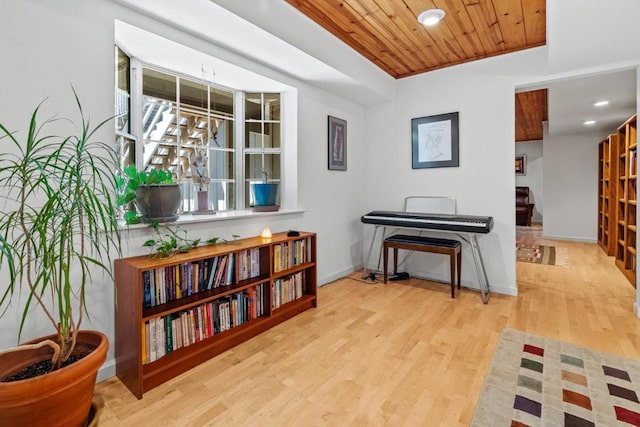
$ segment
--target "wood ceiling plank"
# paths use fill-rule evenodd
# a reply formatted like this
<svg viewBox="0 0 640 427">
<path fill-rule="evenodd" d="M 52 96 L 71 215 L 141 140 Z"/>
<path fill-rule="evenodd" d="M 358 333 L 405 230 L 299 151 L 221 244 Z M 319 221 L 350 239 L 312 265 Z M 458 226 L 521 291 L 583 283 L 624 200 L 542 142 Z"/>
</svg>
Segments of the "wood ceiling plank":
<svg viewBox="0 0 640 427">
<path fill-rule="evenodd" d="M 470 18 L 465 5 L 461 0 L 438 0 L 435 4 L 447 13 L 444 22 L 449 28 L 465 54 L 466 59 L 474 58 L 480 56 L 485 56 L 487 53 L 473 23 Z"/>
<path fill-rule="evenodd" d="M 355 25 L 362 19 L 354 16 L 344 9 L 341 2 L 330 0 L 321 0 L 313 2 L 306 0 L 285 0 L 290 4 L 345 43 L 350 46 L 392 76 L 396 76 L 399 70 L 405 73 L 410 70 L 396 57 L 394 53 L 381 50 L 375 53 L 371 52 L 368 47 L 377 43 L 376 36 L 360 26 L 356 30 Z"/>
<path fill-rule="evenodd" d="M 480 38 L 487 53 L 492 54 L 496 54 L 503 43 L 503 37 L 501 31 L 493 5 L 490 0 L 466 0 L 465 3 L 466 10 L 475 26 Z"/>
<path fill-rule="evenodd" d="M 525 28 L 525 32 L 527 45 L 541 45 L 546 43 L 546 0 L 523 0 L 523 9 Z"/>
<path fill-rule="evenodd" d="M 516 51 L 545 44 L 546 38 L 546 0 L 285 0 L 291 5 L 357 51 L 393 77 L 399 78 L 478 59 Z M 443 9 L 448 14 L 442 24 L 427 28 L 417 23 L 416 17 L 424 10 L 435 7 Z"/>
<path fill-rule="evenodd" d="M 548 112 L 547 89 L 542 89 L 538 90 L 516 93 L 515 98 L 515 134 L 516 142 L 539 140 L 543 140 L 543 131 L 542 122 L 548 120 Z"/>
<path fill-rule="evenodd" d="M 418 34 L 421 38 L 424 35 L 433 40 L 433 44 L 439 51 L 438 53 L 435 48 L 430 50 L 430 53 L 438 54 L 438 60 L 435 68 L 440 68 L 444 64 L 448 64 L 452 57 L 458 57 L 462 55 L 461 50 L 451 52 L 444 40 L 451 40 L 455 37 L 448 25 L 442 25 L 442 21 L 440 24 L 429 28 L 422 25 L 418 25 Z M 411 14 L 412 18 L 416 19 L 419 14 L 425 10 L 438 7 L 433 1 L 413 0 L 403 0 L 407 7 L 407 9 Z"/>
<path fill-rule="evenodd" d="M 510 50 L 520 48 L 526 46 L 526 38 L 524 20 L 522 6 L 522 1 L 504 0 L 492 0 L 498 21 L 504 40 L 504 44 L 502 50 Z"/>
<path fill-rule="evenodd" d="M 361 53 L 371 59 L 391 75 L 398 75 L 402 73 L 410 72 L 418 66 L 417 64 L 411 64 L 413 58 L 408 58 L 401 52 L 399 53 L 392 43 L 388 44 L 381 40 L 380 34 L 367 22 L 366 17 L 361 14 L 348 3 L 343 1 L 337 1 L 340 5 L 339 9 L 342 13 L 341 19 L 347 19 L 352 22 L 352 27 L 350 31 L 344 34 L 343 40 L 349 44 L 349 40 L 354 40 L 364 47 Z M 336 0 L 323 0 L 316 3 L 321 7 L 323 2 L 330 3 L 336 3 Z"/>
<path fill-rule="evenodd" d="M 420 57 L 402 32 L 398 31 L 396 25 L 388 16 L 374 1 L 360 0 L 349 0 L 345 2 L 364 18 L 361 24 L 368 25 L 379 35 L 380 42 L 389 50 L 395 51 L 398 56 L 403 58 L 404 62 L 411 71 L 416 71 L 424 68 L 424 62 Z M 371 50 L 379 49 L 379 46 L 371 46 Z"/>
<path fill-rule="evenodd" d="M 439 60 L 445 60 L 444 54 L 440 55 L 439 50 L 432 54 L 427 54 L 436 46 L 434 41 L 429 37 L 425 38 L 420 32 L 423 27 L 418 22 L 411 12 L 403 2 L 399 2 L 395 0 L 360 0 L 361 3 L 370 7 L 376 6 L 380 13 L 384 13 L 388 27 L 403 40 L 403 46 L 411 52 L 412 56 L 416 57 L 420 63 L 420 67 L 431 67 L 437 65 Z"/>
</svg>

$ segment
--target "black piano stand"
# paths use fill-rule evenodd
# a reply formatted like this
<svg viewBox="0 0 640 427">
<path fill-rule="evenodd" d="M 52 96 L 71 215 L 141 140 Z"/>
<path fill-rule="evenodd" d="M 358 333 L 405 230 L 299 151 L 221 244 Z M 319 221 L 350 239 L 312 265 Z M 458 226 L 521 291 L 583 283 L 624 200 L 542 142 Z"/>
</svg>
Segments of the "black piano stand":
<svg viewBox="0 0 640 427">
<path fill-rule="evenodd" d="M 487 304 L 490 297 L 490 288 L 487 274 L 478 242 L 476 233 L 449 232 L 456 235 L 471 246 L 472 253 L 476 270 L 483 303 Z M 370 260 L 377 234 L 379 229 L 382 228 L 382 234 L 380 242 L 380 249 L 378 259 L 377 270 L 380 270 L 380 265 L 384 240 L 386 232 L 386 226 L 378 225 L 374 225 L 374 234 L 371 240 L 367 256 L 365 261 L 362 278 L 365 279 L 369 278 L 371 274 L 367 273 Z M 448 232 L 445 230 L 440 230 L 437 232 Z"/>
</svg>

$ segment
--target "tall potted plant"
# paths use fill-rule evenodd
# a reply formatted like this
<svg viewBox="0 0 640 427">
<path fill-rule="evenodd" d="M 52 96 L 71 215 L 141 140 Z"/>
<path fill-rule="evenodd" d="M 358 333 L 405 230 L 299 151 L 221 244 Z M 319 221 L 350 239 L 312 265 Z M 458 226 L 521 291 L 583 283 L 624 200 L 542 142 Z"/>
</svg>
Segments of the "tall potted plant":
<svg viewBox="0 0 640 427">
<path fill-rule="evenodd" d="M 93 141 L 95 134 L 108 120 L 92 127 L 74 90 L 74 95 L 80 118 L 77 131 L 70 135 L 60 137 L 48 132 L 51 127 L 74 124 L 72 120 L 49 119 L 40 124 L 38 114 L 41 104 L 31 114 L 27 133 L 11 132 L 4 124 L 0 124 L 2 150 L 0 156 L 0 192 L 4 198 L 3 209 L 0 215 L 0 259 L 10 279 L 0 293 L 0 312 L 6 316 L 9 305 L 20 304 L 21 318 L 17 335 L 18 341 L 29 319 L 40 311 L 52 326 L 53 335 L 30 341 L 0 354 L 0 425 L 58 425 L 73 426 L 83 424 L 89 414 L 97 372 L 105 359 L 108 346 L 106 336 L 100 332 L 82 330 L 80 325 L 91 309 L 86 304 L 87 289 L 93 278 L 101 273 L 111 276 L 111 253 L 120 254 L 120 236 L 113 200 L 115 177 L 113 173 L 115 162 L 112 148 L 107 144 Z M 14 374 L 19 380 L 6 381 Z M 36 377 L 28 369 L 35 369 Z"/>
</svg>

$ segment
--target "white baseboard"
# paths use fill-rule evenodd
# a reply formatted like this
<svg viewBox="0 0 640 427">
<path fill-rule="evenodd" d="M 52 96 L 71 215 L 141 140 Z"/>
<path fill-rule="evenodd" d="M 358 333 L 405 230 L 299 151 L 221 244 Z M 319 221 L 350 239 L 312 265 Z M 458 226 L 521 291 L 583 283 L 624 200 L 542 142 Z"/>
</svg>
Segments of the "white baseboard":
<svg viewBox="0 0 640 427">
<path fill-rule="evenodd" d="M 585 238 L 570 236 L 553 235 L 549 235 L 543 234 L 543 238 L 547 239 L 558 240 L 563 240 L 574 241 L 590 243 L 597 243 L 597 239 L 589 238 Z"/>
<path fill-rule="evenodd" d="M 355 271 L 363 268 L 361 263 L 360 265 L 353 265 L 331 274 L 318 279 L 318 287 L 345 277 Z"/>
<path fill-rule="evenodd" d="M 112 377 L 116 375 L 115 359 L 107 359 L 98 372 L 96 382 L 100 382 Z"/>
</svg>

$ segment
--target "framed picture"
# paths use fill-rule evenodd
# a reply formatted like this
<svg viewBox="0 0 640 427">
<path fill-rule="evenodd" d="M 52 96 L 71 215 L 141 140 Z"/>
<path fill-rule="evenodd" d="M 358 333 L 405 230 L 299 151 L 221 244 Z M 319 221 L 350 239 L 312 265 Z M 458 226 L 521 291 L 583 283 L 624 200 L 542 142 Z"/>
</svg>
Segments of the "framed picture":
<svg viewBox="0 0 640 427">
<path fill-rule="evenodd" d="M 515 174 L 518 175 L 526 175 L 526 155 L 517 155 L 515 158 Z"/>
<path fill-rule="evenodd" d="M 450 113 L 412 119 L 412 168 L 459 167 L 459 143 L 458 120 L 458 112 Z"/>
<path fill-rule="evenodd" d="M 347 169 L 347 122 L 345 120 L 330 116 L 328 116 L 328 169 L 346 171 Z"/>
</svg>

